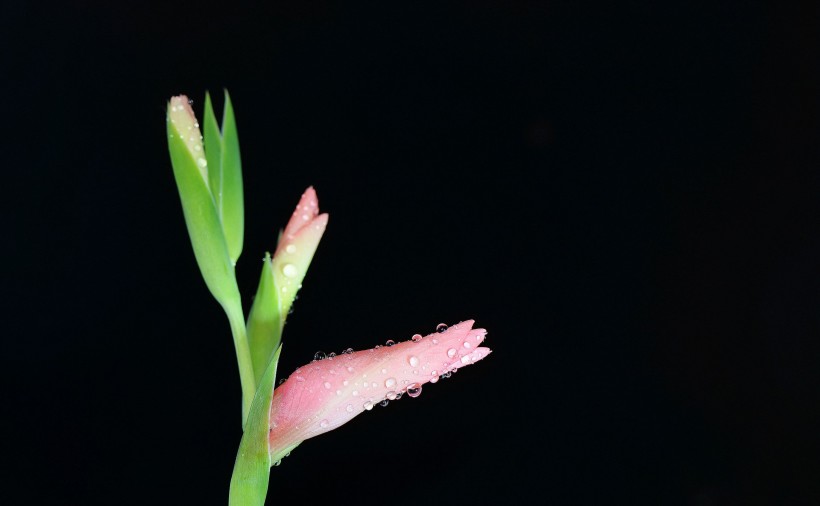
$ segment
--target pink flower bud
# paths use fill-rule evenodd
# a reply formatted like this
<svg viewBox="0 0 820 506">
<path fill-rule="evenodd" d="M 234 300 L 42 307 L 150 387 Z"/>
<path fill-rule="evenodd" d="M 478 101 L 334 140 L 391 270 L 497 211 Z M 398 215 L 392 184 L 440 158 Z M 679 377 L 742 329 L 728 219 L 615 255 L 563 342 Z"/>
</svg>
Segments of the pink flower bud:
<svg viewBox="0 0 820 506">
<path fill-rule="evenodd" d="M 275 284 L 280 293 L 280 298 L 283 316 L 287 314 L 289 309 L 305 275 L 327 225 L 328 217 L 326 213 L 320 215 L 317 195 L 313 187 L 309 187 L 302 196 L 280 239 L 272 261 Z"/>
<path fill-rule="evenodd" d="M 392 400 L 403 395 L 418 397 L 424 384 L 437 382 L 442 375 L 447 375 L 459 368 L 469 365 L 487 356 L 491 350 L 480 346 L 486 334 L 485 329 L 472 329 L 473 320 L 467 320 L 449 328 L 445 327 L 425 337 L 415 336 L 410 340 L 390 346 L 382 346 L 367 350 L 348 353 L 315 361 L 298 369 L 279 387 L 275 390 L 271 406 L 271 429 L 269 437 L 269 446 L 272 452 L 298 444 L 302 441 L 334 429 L 385 400 Z"/>
</svg>

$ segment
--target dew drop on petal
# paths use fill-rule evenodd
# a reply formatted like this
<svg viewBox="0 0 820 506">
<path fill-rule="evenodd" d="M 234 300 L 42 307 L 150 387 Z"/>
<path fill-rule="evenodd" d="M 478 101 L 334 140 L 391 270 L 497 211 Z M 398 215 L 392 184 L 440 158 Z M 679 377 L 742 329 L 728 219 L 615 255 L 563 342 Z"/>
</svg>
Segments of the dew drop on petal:
<svg viewBox="0 0 820 506">
<path fill-rule="evenodd" d="M 467 364 L 470 360 L 469 355 L 466 355 L 461 357 L 461 363 L 463 364 Z"/>
<path fill-rule="evenodd" d="M 343 382 L 343 386 L 348 386 L 349 382 L 348 380 L 344 380 Z"/>
<path fill-rule="evenodd" d="M 411 338 L 412 341 L 414 342 L 418 342 L 422 340 L 422 338 L 421 334 L 414 334 Z"/>
<path fill-rule="evenodd" d="M 351 348 L 346 348 L 342 353 L 342 354 L 346 354 L 345 355 L 353 353 L 353 349 Z"/>
<path fill-rule="evenodd" d="M 201 157 L 197 159 L 197 165 L 201 168 L 203 168 L 207 166 L 207 160 L 204 158 Z"/>
<path fill-rule="evenodd" d="M 353 411 L 353 407 L 352 404 L 348 404 L 345 409 L 346 409 L 347 412 L 351 412 Z"/>
<path fill-rule="evenodd" d="M 433 338 L 432 343 L 435 345 L 439 343 L 440 342 L 436 339 L 434 339 Z"/>
<path fill-rule="evenodd" d="M 283 273 L 285 277 L 291 278 L 295 277 L 298 273 L 298 271 L 295 265 L 288 263 L 282 267 L 282 273 Z"/>
<path fill-rule="evenodd" d="M 386 379 L 384 384 L 386 388 L 393 388 L 396 384 L 396 379 L 391 377 L 391 378 Z"/>
<path fill-rule="evenodd" d="M 296 381 L 301 382 L 305 381 L 303 377 L 299 376 L 296 376 Z"/>
<path fill-rule="evenodd" d="M 326 358 L 326 354 L 322 351 L 317 351 L 314 355 L 314 361 L 324 360 Z"/>
<path fill-rule="evenodd" d="M 417 367 L 419 364 L 419 360 L 417 356 L 413 355 L 409 357 L 408 358 L 408 362 L 411 367 Z"/>
<path fill-rule="evenodd" d="M 466 341 L 463 344 L 464 348 L 468 348 L 467 349 L 471 348 L 472 344 Z"/>
<path fill-rule="evenodd" d="M 324 386 L 325 389 L 330 389 L 331 387 L 331 383 L 329 382 L 324 382 L 323 386 Z"/>
<path fill-rule="evenodd" d="M 451 372 L 447 371 L 441 375 L 441 378 L 445 378 L 446 379 L 451 377 Z"/>
<path fill-rule="evenodd" d="M 395 341 L 391 340 L 387 340 L 385 344 L 388 347 L 394 346 L 396 344 Z"/>
<path fill-rule="evenodd" d="M 386 398 L 379 403 L 380 406 L 385 407 L 389 404 L 389 402 Z"/>
<path fill-rule="evenodd" d="M 358 390 L 353 390 L 352 392 L 352 396 L 358 396 L 359 394 Z"/>
<path fill-rule="evenodd" d="M 396 392 L 394 391 L 388 391 L 386 395 L 386 398 L 390 400 L 394 400 L 398 397 Z"/>
<path fill-rule="evenodd" d="M 342 391 L 340 390 L 336 390 L 336 395 L 338 396 L 342 395 Z"/>
<path fill-rule="evenodd" d="M 453 358 L 456 354 L 457 352 L 455 348 L 451 348 L 447 351 L 447 355 L 449 358 Z"/>
<path fill-rule="evenodd" d="M 411 397 L 411 398 L 415 398 L 419 396 L 421 393 L 422 389 L 422 385 L 418 383 L 413 383 L 407 387 L 407 395 Z"/>
<path fill-rule="evenodd" d="M 366 410 L 372 410 L 373 406 L 373 404 L 371 401 L 367 401 L 363 404 L 363 408 Z"/>
<path fill-rule="evenodd" d="M 293 244 L 288 244 L 285 249 L 286 253 L 290 254 L 294 254 L 296 251 L 296 246 Z"/>
<path fill-rule="evenodd" d="M 447 331 L 448 327 L 446 324 L 442 323 L 441 323 L 436 326 L 436 332 L 441 333 Z"/>
<path fill-rule="evenodd" d="M 353 370 L 354 370 L 352 366 L 348 366 L 347 369 L 348 372 L 353 372 Z"/>
<path fill-rule="evenodd" d="M 320 427 L 322 428 L 326 428 L 329 424 L 328 420 L 326 419 L 325 419 L 320 422 Z"/>
</svg>

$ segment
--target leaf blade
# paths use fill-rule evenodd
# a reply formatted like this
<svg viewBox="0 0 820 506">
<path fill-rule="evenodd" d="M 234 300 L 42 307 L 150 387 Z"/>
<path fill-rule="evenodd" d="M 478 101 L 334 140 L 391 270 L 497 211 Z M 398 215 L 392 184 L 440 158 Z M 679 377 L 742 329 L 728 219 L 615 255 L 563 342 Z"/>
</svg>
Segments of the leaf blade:
<svg viewBox="0 0 820 506">
<path fill-rule="evenodd" d="M 273 394 L 277 365 L 281 349 L 281 345 L 274 354 L 258 386 L 239 447 L 230 485 L 229 506 L 263 506 L 268 489 L 270 469 L 272 461 L 268 444 L 268 435 L 270 428 L 270 407 Z"/>
</svg>

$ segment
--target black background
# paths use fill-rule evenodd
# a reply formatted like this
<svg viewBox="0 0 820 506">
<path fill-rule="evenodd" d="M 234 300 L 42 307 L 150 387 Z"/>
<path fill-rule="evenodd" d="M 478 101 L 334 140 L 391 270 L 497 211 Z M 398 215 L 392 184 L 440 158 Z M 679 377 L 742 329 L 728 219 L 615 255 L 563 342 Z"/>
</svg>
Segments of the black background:
<svg viewBox="0 0 820 506">
<path fill-rule="evenodd" d="M 239 385 L 228 325 L 199 276 L 186 234 L 166 149 L 164 107 L 171 94 L 187 93 L 200 114 L 205 90 L 230 90 L 238 119 L 245 175 L 246 243 L 237 271 L 246 306 L 255 290 L 261 260 L 307 185 L 314 185 L 331 220 L 288 324 L 280 370 L 288 373 L 320 351 L 369 347 L 471 317 L 488 330 L 493 356 L 409 398 L 366 414 L 332 433 L 306 442 L 272 472 L 269 504 L 666 504 L 679 505 L 808 504 L 820 502 L 820 265 L 817 5 L 743 2 L 377 2 L 365 4 L 295 1 L 207 4 L 125 3 L 96 0 L 54 6 L 6 5 L 2 8 L 4 113 L 3 167 L 5 328 L 2 352 L 5 479 L 0 499 L 4 504 L 225 504 L 239 433 Z"/>
</svg>

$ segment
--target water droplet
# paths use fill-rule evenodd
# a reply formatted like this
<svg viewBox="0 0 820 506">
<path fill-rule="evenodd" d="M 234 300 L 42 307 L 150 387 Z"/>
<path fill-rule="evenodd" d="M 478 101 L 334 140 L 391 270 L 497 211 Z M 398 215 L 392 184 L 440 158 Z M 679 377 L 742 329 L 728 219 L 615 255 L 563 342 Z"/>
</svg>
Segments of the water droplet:
<svg viewBox="0 0 820 506">
<path fill-rule="evenodd" d="M 388 391 L 386 395 L 386 398 L 390 400 L 394 400 L 398 397 L 396 392 L 394 391 Z"/>
<path fill-rule="evenodd" d="M 386 388 L 393 388 L 396 384 L 396 379 L 391 377 L 391 378 L 386 379 L 384 384 Z"/>
<path fill-rule="evenodd" d="M 413 355 L 412 355 L 408 358 L 408 362 L 411 367 L 417 367 L 419 364 L 419 360 L 417 356 Z"/>
<path fill-rule="evenodd" d="M 342 395 L 342 391 L 340 390 L 336 390 L 336 395 L 338 396 Z"/>
<path fill-rule="evenodd" d="M 195 151 L 201 151 L 202 147 L 199 145 L 195 145 L 194 148 Z"/>
<path fill-rule="evenodd" d="M 412 341 L 414 342 L 418 342 L 422 340 L 422 335 L 420 334 L 414 334 L 411 338 Z"/>
<path fill-rule="evenodd" d="M 197 160 L 197 165 L 201 168 L 203 168 L 207 166 L 207 161 L 205 158 L 199 157 Z"/>
<path fill-rule="evenodd" d="M 352 392 L 352 396 L 358 396 L 359 394 L 358 390 L 353 390 Z"/>
<path fill-rule="evenodd" d="M 348 372 L 353 372 L 354 369 L 352 368 L 354 367 L 348 366 L 347 369 Z"/>
<path fill-rule="evenodd" d="M 386 407 L 389 403 L 390 402 L 386 399 L 384 399 L 378 404 L 382 407 Z"/>
<path fill-rule="evenodd" d="M 325 389 L 330 389 L 331 387 L 331 383 L 329 382 L 324 382 L 323 386 L 324 386 Z"/>
<path fill-rule="evenodd" d="M 295 277 L 298 273 L 298 271 L 296 267 L 292 264 L 288 263 L 283 266 L 282 269 L 284 276 L 291 278 Z"/>
<path fill-rule="evenodd" d="M 345 380 L 343 382 L 343 386 L 347 386 L 349 385 L 349 381 Z"/>
<path fill-rule="evenodd" d="M 363 408 L 366 410 L 372 410 L 373 406 L 373 404 L 371 401 L 367 401 L 363 404 Z"/>
<path fill-rule="evenodd" d="M 449 358 L 453 358 L 456 354 L 457 352 L 455 348 L 451 348 L 447 350 L 447 355 Z"/>
<path fill-rule="evenodd" d="M 305 381 L 303 377 L 299 376 L 296 376 L 296 381 L 301 382 Z"/>
<path fill-rule="evenodd" d="M 448 327 L 446 324 L 442 323 L 441 323 L 436 326 L 436 332 L 441 333 L 447 331 Z"/>
<path fill-rule="evenodd" d="M 434 384 L 438 382 L 439 378 L 438 376 L 434 376 L 430 379 L 430 383 L 432 383 Z"/>
<path fill-rule="evenodd" d="M 326 358 L 326 354 L 322 351 L 317 351 L 314 356 L 314 361 L 324 360 Z"/>
<path fill-rule="evenodd" d="M 288 291 L 286 286 L 282 286 L 281 289 L 282 292 L 285 293 Z"/>
<path fill-rule="evenodd" d="M 470 360 L 470 356 L 468 355 L 466 355 L 461 357 L 461 363 L 463 364 L 467 364 Z"/>
<path fill-rule="evenodd" d="M 328 354 L 328 358 L 331 359 L 335 357 L 336 357 L 336 353 L 335 352 L 331 352 Z"/>
<path fill-rule="evenodd" d="M 278 381 L 278 385 L 281 385 L 283 382 L 284 384 L 285 378 L 280 378 Z"/>
<path fill-rule="evenodd" d="M 463 344 L 464 348 L 468 348 L 467 349 L 471 348 L 472 344 L 466 341 Z"/>
<path fill-rule="evenodd" d="M 351 412 L 353 411 L 353 407 L 352 404 L 348 404 L 345 409 L 346 409 L 347 412 Z"/>
<path fill-rule="evenodd" d="M 325 419 L 320 422 L 320 426 L 321 428 L 325 428 L 329 425 L 329 421 L 326 419 Z"/>
<path fill-rule="evenodd" d="M 275 466 L 279 466 L 281 463 L 281 459 L 276 461 L 271 465 Z"/>
<path fill-rule="evenodd" d="M 421 393 L 422 389 L 422 385 L 418 383 L 413 383 L 407 387 L 407 395 L 411 397 L 411 398 L 415 398 L 419 396 Z"/>
<path fill-rule="evenodd" d="M 286 253 L 290 254 L 294 254 L 296 251 L 296 246 L 293 244 L 288 244 L 285 248 Z"/>
<path fill-rule="evenodd" d="M 444 373 L 439 377 L 446 379 L 451 377 L 451 372 L 448 371 Z"/>
<path fill-rule="evenodd" d="M 351 348 L 347 348 L 341 353 L 344 354 L 349 354 L 353 353 L 353 349 Z"/>
<path fill-rule="evenodd" d="M 440 342 L 436 339 L 432 339 L 432 343 L 435 345 L 436 345 Z"/>
<path fill-rule="evenodd" d="M 385 344 L 385 346 L 390 347 L 395 345 L 395 341 L 391 340 L 387 340 Z"/>
</svg>

